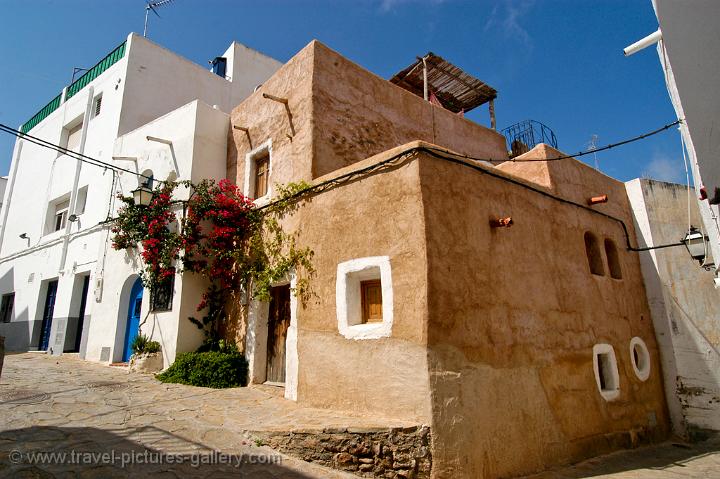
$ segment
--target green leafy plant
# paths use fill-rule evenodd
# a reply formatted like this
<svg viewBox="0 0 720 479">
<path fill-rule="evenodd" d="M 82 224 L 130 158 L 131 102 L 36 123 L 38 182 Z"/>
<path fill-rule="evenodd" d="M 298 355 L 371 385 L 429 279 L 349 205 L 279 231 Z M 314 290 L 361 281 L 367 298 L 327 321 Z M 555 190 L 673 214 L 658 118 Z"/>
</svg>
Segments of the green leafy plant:
<svg viewBox="0 0 720 479">
<path fill-rule="evenodd" d="M 179 354 L 173 364 L 165 371 L 155 377 L 165 383 L 176 383 L 201 387 L 218 388 L 227 388 L 247 385 L 248 362 L 240 352 L 204 351 L 206 352 L 192 352 Z"/>
<path fill-rule="evenodd" d="M 144 285 L 152 290 L 160 286 L 177 272 L 187 271 L 202 275 L 208 280 L 208 287 L 196 309 L 204 315 L 199 319 L 193 317 L 187 318 L 204 331 L 208 344 L 217 343 L 221 338 L 222 325 L 227 318 L 226 307 L 228 299 L 250 291 L 255 298 L 268 302 L 271 285 L 283 279 L 293 270 L 296 275 L 295 294 L 303 305 L 311 296 L 310 279 L 315 272 L 312 263 L 313 251 L 297 246 L 295 235 L 286 233 L 281 226 L 281 219 L 295 211 L 309 185 L 303 182 L 275 186 L 279 193 L 272 203 L 263 208 L 257 208 L 251 199 L 244 196 L 234 184 L 226 180 L 218 181 L 204 180 L 196 184 L 186 181 L 175 183 L 164 183 L 156 187 L 150 207 L 135 205 L 133 199 L 121 197 L 123 204 L 113 225 L 113 247 L 118 250 L 142 246 L 141 256 L 145 263 L 142 276 Z M 186 204 L 186 215 L 181 219 L 179 228 L 170 227 L 177 219 L 172 209 L 171 195 L 178 185 L 190 188 L 192 193 Z"/>
<path fill-rule="evenodd" d="M 134 354 L 153 353 L 161 352 L 161 347 L 159 342 L 150 340 L 148 337 L 141 333 L 139 333 L 134 339 L 131 344 L 131 348 Z"/>
</svg>

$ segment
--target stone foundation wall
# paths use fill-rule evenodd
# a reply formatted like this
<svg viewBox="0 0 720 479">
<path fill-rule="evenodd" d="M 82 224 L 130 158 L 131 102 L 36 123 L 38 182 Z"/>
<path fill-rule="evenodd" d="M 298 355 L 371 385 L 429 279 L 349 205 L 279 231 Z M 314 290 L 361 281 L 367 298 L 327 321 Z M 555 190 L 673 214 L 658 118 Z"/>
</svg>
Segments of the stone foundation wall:
<svg viewBox="0 0 720 479">
<path fill-rule="evenodd" d="M 384 429 L 327 429 L 320 431 L 302 431 L 274 433 L 262 432 L 252 433 L 256 439 L 281 452 L 311 462 L 353 473 L 362 477 L 401 478 L 412 478 L 416 479 L 429 478 L 432 466 L 430 428 L 425 426 Z"/>
</svg>

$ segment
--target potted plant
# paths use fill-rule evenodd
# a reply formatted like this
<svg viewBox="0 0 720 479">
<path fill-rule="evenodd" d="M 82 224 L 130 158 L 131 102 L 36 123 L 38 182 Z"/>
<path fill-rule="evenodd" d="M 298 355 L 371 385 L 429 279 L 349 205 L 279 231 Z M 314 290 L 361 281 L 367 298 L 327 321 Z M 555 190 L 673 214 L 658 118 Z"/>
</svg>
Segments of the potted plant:
<svg viewBox="0 0 720 479">
<path fill-rule="evenodd" d="M 133 352 L 130 362 L 130 371 L 145 373 L 155 373 L 163 369 L 163 358 L 160 345 L 157 341 L 153 341 L 141 333 L 136 336 L 131 345 Z"/>
</svg>

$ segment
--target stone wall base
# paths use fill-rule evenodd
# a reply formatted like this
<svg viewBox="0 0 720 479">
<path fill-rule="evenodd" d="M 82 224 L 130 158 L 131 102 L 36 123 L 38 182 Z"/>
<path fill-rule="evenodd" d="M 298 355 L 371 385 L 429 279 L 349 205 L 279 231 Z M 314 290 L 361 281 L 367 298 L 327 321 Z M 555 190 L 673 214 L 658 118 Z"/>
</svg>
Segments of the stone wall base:
<svg viewBox="0 0 720 479">
<path fill-rule="evenodd" d="M 425 479 L 430 477 L 432 465 L 430 428 L 425 425 L 415 427 L 385 429 L 371 428 L 366 429 L 354 428 L 325 429 L 321 431 L 263 432 L 252 432 L 254 438 L 283 453 L 339 470 L 351 472 L 362 477 L 401 478 Z"/>
</svg>

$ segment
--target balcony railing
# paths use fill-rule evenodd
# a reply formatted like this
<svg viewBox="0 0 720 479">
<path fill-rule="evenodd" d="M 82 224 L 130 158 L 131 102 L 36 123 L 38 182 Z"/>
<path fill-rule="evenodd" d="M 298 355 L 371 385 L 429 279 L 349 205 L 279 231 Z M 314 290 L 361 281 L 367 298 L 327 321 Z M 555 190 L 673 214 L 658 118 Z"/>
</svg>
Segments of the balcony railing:
<svg viewBox="0 0 720 479">
<path fill-rule="evenodd" d="M 65 100 L 70 98 L 76 94 L 105 71 L 124 57 L 126 49 L 126 42 L 123 42 L 98 63 L 70 85 L 67 89 Z M 61 105 L 62 99 L 62 92 L 52 100 L 32 117 L 21 126 L 20 130 L 24 133 L 28 132 L 53 112 Z"/>
<path fill-rule="evenodd" d="M 511 158 L 518 156 L 528 151 L 540 143 L 547 144 L 557 149 L 557 139 L 553 131 L 544 124 L 534 120 L 526 120 L 517 123 L 506 128 L 501 131 L 506 138 L 508 148 Z"/>
</svg>

